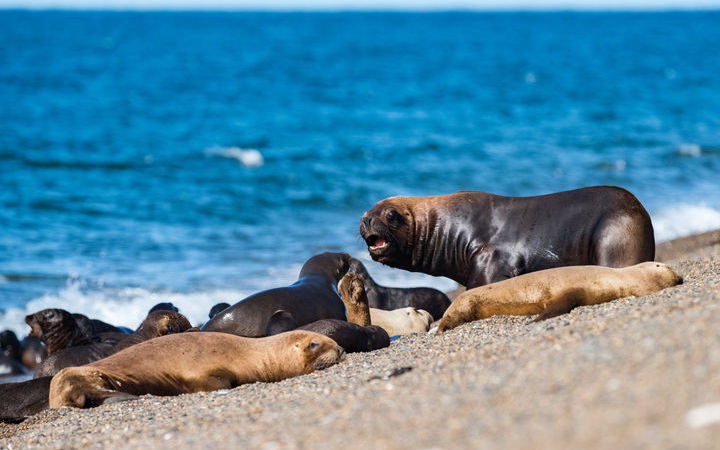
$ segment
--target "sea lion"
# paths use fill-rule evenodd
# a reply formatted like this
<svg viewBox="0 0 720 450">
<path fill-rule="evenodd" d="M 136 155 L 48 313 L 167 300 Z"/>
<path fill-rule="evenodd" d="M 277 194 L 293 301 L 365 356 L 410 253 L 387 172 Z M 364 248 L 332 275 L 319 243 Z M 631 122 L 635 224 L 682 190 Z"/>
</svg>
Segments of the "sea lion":
<svg viewBox="0 0 720 450">
<path fill-rule="evenodd" d="M 424 310 L 428 312 L 432 315 L 434 320 L 438 320 L 449 306 L 451 302 L 447 295 L 436 289 L 424 287 L 410 288 L 397 288 L 381 286 L 374 281 L 362 263 L 355 258 L 351 258 L 350 267 L 347 272 L 357 274 L 364 284 L 369 306 L 375 308 L 386 310 L 392 310 L 407 307 L 411 307 Z"/>
<path fill-rule="evenodd" d="M 388 311 L 369 307 L 364 283 L 356 273 L 348 273 L 341 281 L 339 285 L 339 291 L 342 299 L 346 306 L 348 321 L 362 326 L 373 325 L 381 326 L 391 336 L 408 334 L 427 331 L 433 319 L 428 312 L 409 307 Z"/>
<path fill-rule="evenodd" d="M 628 296 L 644 296 L 662 289 L 682 283 L 682 278 L 666 265 L 658 262 L 646 262 L 623 268 L 611 268 L 599 266 L 575 266 L 554 268 L 527 274 L 469 290 L 457 297 L 438 324 L 438 333 L 467 322 L 484 319 L 496 315 L 524 315 L 541 314 L 536 320 L 542 320 L 568 312 L 575 307 L 597 304 Z"/>
<path fill-rule="evenodd" d="M 85 366 L 65 368 L 53 378 L 50 387 L 49 403 L 51 408 L 63 406 L 86 407 L 98 405 L 108 401 L 123 400 L 146 394 L 159 395 L 170 395 L 232 388 L 242 384 L 256 382 L 272 382 L 322 369 L 339 362 L 345 352 L 333 340 L 320 334 L 304 331 L 291 331 L 274 336 L 256 339 L 246 338 L 225 333 L 202 332 L 174 334 L 160 337 L 132 346 L 106 358 Z"/>
<path fill-rule="evenodd" d="M 348 254 L 327 252 L 312 257 L 303 265 L 297 281 L 289 286 L 262 291 L 246 298 L 219 313 L 201 327 L 201 331 L 216 331 L 251 337 L 264 336 L 269 318 L 278 310 L 284 310 L 290 313 L 300 326 L 322 319 L 346 320 L 345 307 L 337 292 L 337 284 L 347 271 L 350 258 Z"/>
<path fill-rule="evenodd" d="M 30 336 L 26 336 L 21 343 L 21 361 L 28 370 L 32 370 L 47 357 L 47 353 L 45 345 L 40 339 Z"/>
<path fill-rule="evenodd" d="M 527 273 L 555 267 L 574 265 L 599 265 L 611 267 L 623 267 L 654 259 L 654 234 L 650 217 L 642 205 L 630 192 L 618 187 L 597 186 L 533 197 L 504 197 L 483 192 L 467 191 L 433 197 L 392 197 L 381 201 L 363 215 L 359 231 L 367 244 L 372 259 L 393 267 L 451 278 L 469 289 Z"/>
<path fill-rule="evenodd" d="M 192 327 L 183 314 L 166 310 L 156 310 L 148 315 L 136 332 L 117 342 L 107 340 L 79 346 L 74 346 L 59 350 L 46 358 L 35 370 L 34 378 L 54 375 L 64 368 L 84 365 L 106 357 L 123 349 L 144 341 L 157 337 L 169 334 L 182 332 Z"/>
<path fill-rule="evenodd" d="M 17 422 L 48 408 L 48 400 L 51 377 L 45 377 L 22 382 L 0 384 L 0 421 L 11 422 Z"/>
<path fill-rule="evenodd" d="M 148 314 L 153 312 L 156 311 L 162 311 L 162 310 L 166 311 L 179 312 L 179 310 L 173 303 L 169 302 L 162 302 L 157 304 L 150 308 L 148 312 Z"/>
<path fill-rule="evenodd" d="M 326 336 L 332 339 L 348 353 L 371 351 L 389 346 L 390 342 L 388 334 L 383 328 L 374 325 L 362 326 L 344 320 L 326 319 L 316 321 L 298 328 L 294 319 L 290 313 L 280 310 L 271 316 L 265 333 L 269 336 L 296 329 L 315 332 Z"/>
<path fill-rule="evenodd" d="M 67 347 L 91 344 L 93 340 L 92 324 L 87 321 L 82 320 L 78 321 L 71 313 L 61 309 L 47 309 L 25 316 L 26 323 L 31 327 L 30 336 L 37 338 L 45 343 L 47 354 L 50 355 L 59 350 Z"/>
<path fill-rule="evenodd" d="M 209 318 L 211 319 L 217 314 L 231 306 L 229 303 L 222 302 L 216 304 L 210 309 L 209 314 Z"/>
<path fill-rule="evenodd" d="M 369 308 L 372 324 L 384 328 L 390 336 L 403 335 L 415 333 L 426 332 L 430 329 L 430 325 L 433 321 L 432 316 L 427 312 L 423 310 L 409 307 L 389 311 L 373 308 Z"/>
<path fill-rule="evenodd" d="M 26 371 L 20 360 L 20 343 L 13 331 L 9 330 L 6 330 L 0 333 L 0 378 L 24 374 Z"/>
</svg>

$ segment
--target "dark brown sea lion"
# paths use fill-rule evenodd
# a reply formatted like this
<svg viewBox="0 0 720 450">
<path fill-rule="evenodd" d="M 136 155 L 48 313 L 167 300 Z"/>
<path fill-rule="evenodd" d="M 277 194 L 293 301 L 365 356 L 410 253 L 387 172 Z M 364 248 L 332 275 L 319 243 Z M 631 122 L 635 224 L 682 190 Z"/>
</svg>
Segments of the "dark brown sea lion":
<svg viewBox="0 0 720 450">
<path fill-rule="evenodd" d="M 48 408 L 48 401 L 51 376 L 22 382 L 0 384 L 0 421 L 11 422 L 17 422 Z"/>
<path fill-rule="evenodd" d="M 231 306 L 229 303 L 222 302 L 216 304 L 210 309 L 209 314 L 209 318 L 211 319 L 216 315 L 227 308 Z"/>
<path fill-rule="evenodd" d="M 55 352 L 61 349 L 73 346 L 86 345 L 92 343 L 94 340 L 92 325 L 89 321 L 79 321 L 70 313 L 61 309 L 46 309 L 26 316 L 25 321 L 31 328 L 29 335 L 39 339 L 45 343 L 47 354 L 51 355 Z"/>
<path fill-rule="evenodd" d="M 24 374 L 26 371 L 20 360 L 20 343 L 13 331 L 10 330 L 6 330 L 0 333 L 0 378 Z"/>
<path fill-rule="evenodd" d="M 300 326 L 322 319 L 346 320 L 345 307 L 337 292 L 337 284 L 347 271 L 350 258 L 348 254 L 327 252 L 312 257 L 303 265 L 297 281 L 290 286 L 262 291 L 246 298 L 219 313 L 202 326 L 201 331 L 216 331 L 251 337 L 264 336 L 269 319 L 277 310 L 284 310 L 290 313 Z"/>
<path fill-rule="evenodd" d="M 505 197 L 482 192 L 466 191 L 448 195 L 428 197 L 392 197 L 381 201 L 363 215 L 359 230 L 367 244 L 372 258 L 387 265 L 407 270 L 448 277 L 469 288 L 480 286 L 538 270 L 571 265 L 595 265 L 623 267 L 654 259 L 654 235 L 650 217 L 639 201 L 629 192 L 618 187 L 598 186 L 533 197 Z"/>
<path fill-rule="evenodd" d="M 534 272 L 469 290 L 457 297 L 445 313 L 438 326 L 439 333 L 467 322 L 484 319 L 496 315 L 525 315 L 540 314 L 537 320 L 542 320 L 568 312 L 575 307 L 597 304 L 628 296 L 643 296 L 682 283 L 682 278 L 666 265 L 658 262 L 646 262 L 632 266 L 618 269 L 599 266 L 579 266 L 561 267 Z"/>
<path fill-rule="evenodd" d="M 332 339 L 348 353 L 373 351 L 390 345 L 390 340 L 387 332 L 381 327 L 372 325 L 362 326 L 344 320 L 326 319 L 316 321 L 298 328 L 296 322 L 290 313 L 281 310 L 272 315 L 268 323 L 266 333 L 269 336 L 296 329 L 315 332 L 326 336 Z"/>
<path fill-rule="evenodd" d="M 30 336 L 26 336 L 21 343 L 21 361 L 28 370 L 32 370 L 47 357 L 47 351 L 44 343 L 40 339 Z"/>
<path fill-rule="evenodd" d="M 50 388 L 50 407 L 70 406 L 79 407 L 95 406 L 110 400 L 123 400 L 146 394 L 159 395 L 170 395 L 232 388 L 242 384 L 256 382 L 272 382 L 322 369 L 339 362 L 345 352 L 333 340 L 320 334 L 304 331 L 292 331 L 274 336 L 256 339 L 246 338 L 229 334 L 201 332 L 175 334 L 154 339 L 132 346 L 109 357 L 85 366 L 65 368 L 53 378 Z"/>
<path fill-rule="evenodd" d="M 351 258 L 350 266 L 348 273 L 356 273 L 364 283 L 369 307 L 385 310 L 393 310 L 408 307 L 425 310 L 431 314 L 434 320 L 438 320 L 449 306 L 451 302 L 447 295 L 436 289 L 424 287 L 410 288 L 397 288 L 381 286 L 373 280 L 362 263 L 355 258 Z"/>
<path fill-rule="evenodd" d="M 191 327 L 189 321 L 180 313 L 164 310 L 156 310 L 148 315 L 136 332 L 117 342 L 107 340 L 79 346 L 74 346 L 59 350 L 46 358 L 37 368 L 34 375 L 35 378 L 54 375 L 64 368 L 84 365 L 106 357 L 123 349 L 147 340 L 164 335 L 183 332 Z"/>
</svg>

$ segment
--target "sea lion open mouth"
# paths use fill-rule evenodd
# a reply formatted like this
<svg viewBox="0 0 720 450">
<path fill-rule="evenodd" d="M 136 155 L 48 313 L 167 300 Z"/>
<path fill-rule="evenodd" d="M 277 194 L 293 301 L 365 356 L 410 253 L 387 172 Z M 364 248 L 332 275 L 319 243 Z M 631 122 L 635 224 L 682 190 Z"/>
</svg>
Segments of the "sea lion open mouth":
<svg viewBox="0 0 720 450">
<path fill-rule="evenodd" d="M 367 240 L 372 243 L 368 245 L 371 251 L 380 250 L 386 248 L 388 245 L 388 241 L 380 237 L 371 237 Z"/>
</svg>

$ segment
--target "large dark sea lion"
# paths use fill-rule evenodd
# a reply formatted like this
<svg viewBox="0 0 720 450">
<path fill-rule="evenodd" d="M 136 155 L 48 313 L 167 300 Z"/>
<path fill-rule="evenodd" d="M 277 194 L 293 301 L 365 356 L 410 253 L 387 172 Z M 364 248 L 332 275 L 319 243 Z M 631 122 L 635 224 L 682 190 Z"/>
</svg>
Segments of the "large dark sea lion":
<svg viewBox="0 0 720 450">
<path fill-rule="evenodd" d="M 324 319 L 299 327 L 290 313 L 280 310 L 271 316 L 266 329 L 266 334 L 270 336 L 296 329 L 314 332 L 324 335 L 332 339 L 348 353 L 372 351 L 390 346 L 389 334 L 382 328 L 374 325 L 362 326 L 344 320 L 330 319 Z"/>
<path fill-rule="evenodd" d="M 292 331 L 274 336 L 255 339 L 221 333 L 200 332 L 175 334 L 154 339 L 133 346 L 104 359 L 85 366 L 65 368 L 53 378 L 50 387 L 49 403 L 51 408 L 63 406 L 86 407 L 102 404 L 109 399 L 123 400 L 146 394 L 159 395 L 170 395 L 232 388 L 242 384 L 256 382 L 272 382 L 322 369 L 339 362 L 345 352 L 333 340 L 320 334 L 304 331 Z"/>
<path fill-rule="evenodd" d="M 169 334 L 180 333 L 192 327 L 189 321 L 180 313 L 167 310 L 155 310 L 149 314 L 135 333 L 128 335 L 118 342 L 109 341 L 95 342 L 85 345 L 68 347 L 55 352 L 38 365 L 34 374 L 35 378 L 54 375 L 64 368 L 84 365 L 99 360 L 128 347 L 153 338 Z"/>
<path fill-rule="evenodd" d="M 654 235 L 650 217 L 642 205 L 630 192 L 618 187 L 598 186 L 533 197 L 505 197 L 482 192 L 466 191 L 448 195 L 428 197 L 392 197 L 381 201 L 363 215 L 360 226 L 360 232 L 374 260 L 397 268 L 451 278 L 469 289 L 527 273 L 560 266 L 579 265 L 599 265 L 611 267 L 623 267 L 654 259 Z"/>
<path fill-rule="evenodd" d="M 303 266 L 297 281 L 289 286 L 262 291 L 246 298 L 217 314 L 202 327 L 201 331 L 214 331 L 235 334 L 240 336 L 255 337 L 264 336 L 269 319 L 277 310 L 284 310 L 291 314 L 300 326 L 323 319 L 331 319 L 346 320 L 345 307 L 337 292 L 337 283 L 347 272 L 350 258 L 348 254 L 328 252 L 311 257 Z"/>
<path fill-rule="evenodd" d="M 438 332 L 442 332 L 467 322 L 484 319 L 496 315 L 527 315 L 540 314 L 537 320 L 542 320 L 565 313 L 578 306 L 594 305 L 629 296 L 643 296 L 682 283 L 682 278 L 666 265 L 658 262 L 647 262 L 624 268 L 611 268 L 599 266 L 574 266 L 554 268 L 527 274 L 468 290 L 457 297 L 438 324 Z"/>
<path fill-rule="evenodd" d="M 424 310 L 430 313 L 434 320 L 438 320 L 449 306 L 451 302 L 447 295 L 436 289 L 424 287 L 410 288 L 397 288 L 381 286 L 374 281 L 362 263 L 355 258 L 351 258 L 350 267 L 347 273 L 355 273 L 364 282 L 369 307 L 385 310 L 393 310 L 401 308 L 410 307 Z"/>
</svg>

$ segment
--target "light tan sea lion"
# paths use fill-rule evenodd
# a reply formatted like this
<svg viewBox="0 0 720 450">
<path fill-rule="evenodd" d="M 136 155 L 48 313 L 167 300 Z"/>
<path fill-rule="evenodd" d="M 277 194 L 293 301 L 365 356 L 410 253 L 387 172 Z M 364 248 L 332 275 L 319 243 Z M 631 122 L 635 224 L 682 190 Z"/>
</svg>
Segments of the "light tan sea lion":
<svg viewBox="0 0 720 450">
<path fill-rule="evenodd" d="M 356 273 L 348 273 L 341 281 L 338 288 L 341 297 L 345 303 L 348 321 L 362 326 L 375 325 L 385 329 L 389 336 L 401 335 L 427 331 L 433 319 L 431 315 L 426 311 L 409 307 L 388 311 L 368 307 L 368 301 L 363 281 Z"/>
<path fill-rule="evenodd" d="M 65 368 L 53 377 L 50 387 L 49 403 L 51 408 L 63 406 L 85 407 L 96 406 L 107 401 L 119 401 L 133 398 L 138 395 L 171 395 L 231 388 L 247 383 L 277 381 L 328 367 L 340 361 L 345 353 L 333 340 L 320 334 L 306 331 L 291 331 L 266 338 L 246 338 L 225 333 L 207 332 L 182 333 L 163 336 L 132 346 L 106 358 L 84 366 Z"/>
<path fill-rule="evenodd" d="M 598 266 L 572 266 L 555 268 L 529 273 L 513 278 L 468 290 L 456 298 L 445 313 L 438 326 L 438 333 L 472 321 L 484 319 L 496 315 L 526 315 L 541 314 L 536 320 L 542 320 L 569 312 L 574 307 L 598 304 L 629 296 L 643 296 L 682 283 L 682 278 L 665 264 L 654 262 L 647 262 L 628 267 L 617 269 Z"/>
</svg>

